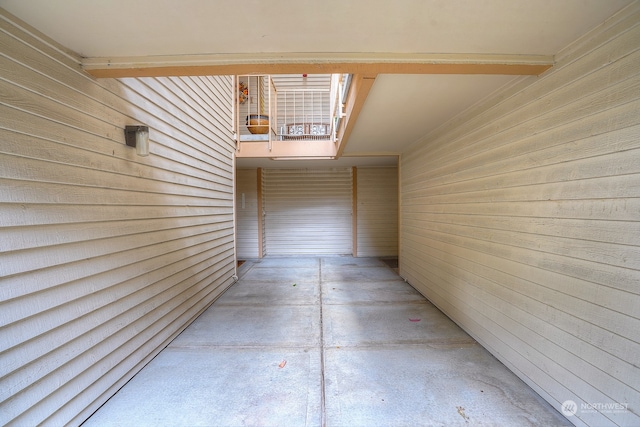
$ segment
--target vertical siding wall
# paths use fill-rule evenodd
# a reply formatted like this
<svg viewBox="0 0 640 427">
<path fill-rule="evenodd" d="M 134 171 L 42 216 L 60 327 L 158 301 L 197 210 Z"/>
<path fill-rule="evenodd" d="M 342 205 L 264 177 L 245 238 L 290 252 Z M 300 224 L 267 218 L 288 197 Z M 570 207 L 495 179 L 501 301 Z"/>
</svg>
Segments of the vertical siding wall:
<svg viewBox="0 0 640 427">
<path fill-rule="evenodd" d="M 0 234 L 0 425 L 76 425 L 82 422 L 231 284 L 234 272 L 233 229 L 233 154 L 231 102 L 233 92 L 231 77 L 106 80 L 96 81 L 80 71 L 78 59 L 4 15 L 0 15 Z M 124 142 L 123 128 L 127 124 L 147 124 L 150 128 L 151 156 L 139 157 Z"/>
<path fill-rule="evenodd" d="M 362 257 L 381 257 L 398 255 L 398 167 L 358 167 L 357 172 L 357 256 Z"/>
<path fill-rule="evenodd" d="M 259 258 L 259 250 L 258 204 L 257 189 L 257 169 L 238 169 L 236 175 L 236 193 L 237 241 L 237 255 L 239 259 Z"/>
<path fill-rule="evenodd" d="M 568 419 L 577 425 L 640 425 L 640 8 L 636 4 L 557 56 L 557 66 L 540 78 L 530 78 L 427 139 L 401 157 L 401 274 L 559 410 L 564 400 L 576 401 L 578 413 Z M 583 404 L 618 404 L 627 410 L 583 410 Z"/>
</svg>

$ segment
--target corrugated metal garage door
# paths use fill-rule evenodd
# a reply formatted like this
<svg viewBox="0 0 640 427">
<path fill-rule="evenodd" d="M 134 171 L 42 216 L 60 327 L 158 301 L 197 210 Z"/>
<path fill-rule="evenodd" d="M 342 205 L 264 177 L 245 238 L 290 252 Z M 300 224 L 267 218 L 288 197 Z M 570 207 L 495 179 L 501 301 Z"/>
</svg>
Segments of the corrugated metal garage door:
<svg viewBox="0 0 640 427">
<path fill-rule="evenodd" d="M 316 254 L 352 254 L 352 177 L 351 168 L 332 168 L 330 169 L 268 169 L 264 171 L 264 201 L 266 254 L 271 255 Z"/>
</svg>

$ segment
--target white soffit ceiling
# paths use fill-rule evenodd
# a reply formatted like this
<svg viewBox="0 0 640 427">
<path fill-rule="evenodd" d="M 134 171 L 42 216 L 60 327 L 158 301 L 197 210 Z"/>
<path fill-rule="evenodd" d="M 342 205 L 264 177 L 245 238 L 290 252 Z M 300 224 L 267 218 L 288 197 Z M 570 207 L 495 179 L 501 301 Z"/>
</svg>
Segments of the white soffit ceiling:
<svg viewBox="0 0 640 427">
<path fill-rule="evenodd" d="M 0 6 L 64 46 L 86 57 L 174 55 L 275 53 L 279 55 L 324 53 L 413 54 L 493 54 L 554 55 L 633 1 L 631 0 L 256 0 L 95 0 L 0 0 Z M 490 75 L 379 75 L 367 98 L 343 153 L 350 156 L 397 153 L 500 88 L 522 77 Z M 322 165 L 394 164 L 397 157 L 344 157 L 337 161 L 315 161 Z M 238 159 L 238 166 L 303 167 L 309 163 Z"/>
<path fill-rule="evenodd" d="M 381 153 L 387 152 L 400 153 L 409 145 L 443 124 L 462 111 L 470 107 L 480 100 L 520 77 L 496 75 L 379 75 L 376 79 L 345 149 L 345 154 L 355 154 L 368 152 Z"/>
<path fill-rule="evenodd" d="M 338 159 L 334 160 L 306 159 L 284 160 L 274 160 L 267 158 L 236 158 L 236 164 L 238 168 L 258 168 L 256 167 L 269 168 L 286 169 L 293 168 L 297 169 L 312 168 L 352 167 L 353 166 L 360 167 L 375 166 L 379 167 L 398 166 L 398 156 L 380 156 L 358 157 L 343 156 Z"/>
<path fill-rule="evenodd" d="M 337 0 L 217 0 L 0 0 L 0 6 L 68 48 L 86 57 L 213 54 L 267 52 L 328 52 L 459 53 L 552 55 L 626 5 L 630 0 Z"/>
</svg>

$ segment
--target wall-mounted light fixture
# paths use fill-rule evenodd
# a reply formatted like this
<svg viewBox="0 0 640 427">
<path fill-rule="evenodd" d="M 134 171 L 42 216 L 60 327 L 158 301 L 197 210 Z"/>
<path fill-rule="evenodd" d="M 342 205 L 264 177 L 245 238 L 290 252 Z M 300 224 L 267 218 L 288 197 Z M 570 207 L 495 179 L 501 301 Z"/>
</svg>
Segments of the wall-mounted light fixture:
<svg viewBox="0 0 640 427">
<path fill-rule="evenodd" d="M 132 126 L 125 126 L 125 137 L 126 145 L 131 147 L 135 147 L 137 155 L 142 156 L 149 156 L 149 130 L 147 126 L 134 125 Z"/>
</svg>

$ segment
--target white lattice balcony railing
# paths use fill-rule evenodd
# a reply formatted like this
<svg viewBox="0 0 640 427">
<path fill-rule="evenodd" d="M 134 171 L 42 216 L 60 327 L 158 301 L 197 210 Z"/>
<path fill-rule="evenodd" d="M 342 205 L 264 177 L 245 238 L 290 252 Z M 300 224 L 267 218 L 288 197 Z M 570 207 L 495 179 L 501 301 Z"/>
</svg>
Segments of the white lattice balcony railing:
<svg viewBox="0 0 640 427">
<path fill-rule="evenodd" d="M 334 157 L 337 153 L 337 143 L 336 130 L 343 116 L 342 109 L 344 102 L 347 75 L 290 75 L 238 76 L 238 94 L 236 98 L 236 111 L 238 142 L 237 155 L 241 157 L 290 157 L 311 156 Z"/>
<path fill-rule="evenodd" d="M 330 94 L 330 76 L 327 75 L 325 88 L 279 90 L 277 96 L 278 116 L 277 120 L 278 128 L 278 139 L 283 140 L 312 140 L 331 139 L 332 131 L 331 125 L 332 121 Z"/>
</svg>

